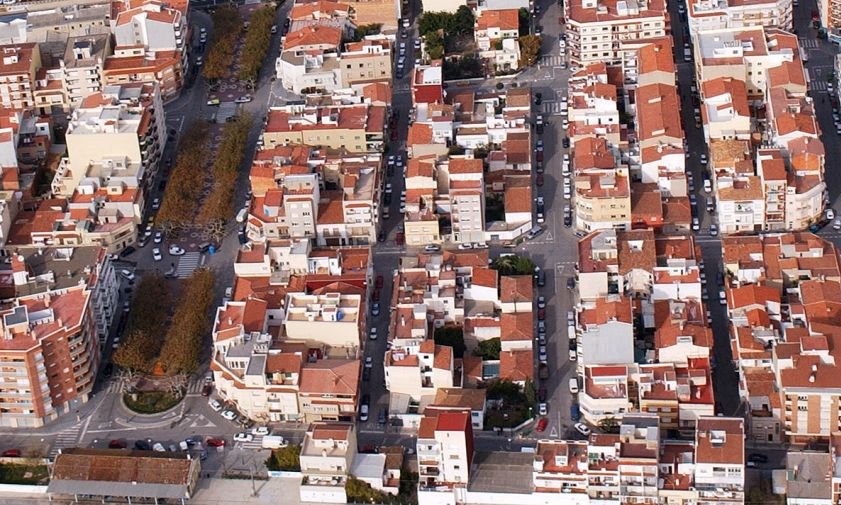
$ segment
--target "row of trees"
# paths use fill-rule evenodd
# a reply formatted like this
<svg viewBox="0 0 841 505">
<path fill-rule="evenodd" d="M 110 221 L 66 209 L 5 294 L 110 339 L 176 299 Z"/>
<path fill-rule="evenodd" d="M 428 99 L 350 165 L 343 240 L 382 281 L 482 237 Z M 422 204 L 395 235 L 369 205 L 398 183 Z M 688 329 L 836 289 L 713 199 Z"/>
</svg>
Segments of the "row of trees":
<svg viewBox="0 0 841 505">
<path fill-rule="evenodd" d="M 187 128 L 178 146 L 178 154 L 171 172 L 161 206 L 157 216 L 158 225 L 167 230 L 192 222 L 195 214 L 196 204 L 201 198 L 202 187 L 201 183 L 207 161 L 207 144 L 209 140 L 207 126 L 195 123 Z"/>
<path fill-rule="evenodd" d="M 271 28 L 275 20 L 275 7 L 270 4 L 255 11 L 249 18 L 250 25 L 239 60 L 240 66 L 238 73 L 238 79 L 254 81 L 258 76 L 271 42 Z"/>
<path fill-rule="evenodd" d="M 437 32 L 441 31 L 448 36 L 470 34 L 474 29 L 475 17 L 472 11 L 469 7 L 463 5 L 459 7 L 455 13 L 443 12 L 424 12 L 421 16 L 418 22 L 419 31 L 420 35 L 425 37 L 432 32 Z"/>
<path fill-rule="evenodd" d="M 362 41 L 366 36 L 373 35 L 381 34 L 382 24 L 378 23 L 371 23 L 373 24 L 362 25 L 358 26 L 355 31 L 353 36 L 352 41 L 357 42 Z"/>
<path fill-rule="evenodd" d="M 148 272 L 139 282 L 127 325 L 126 337 L 115 353 L 113 359 L 118 366 L 132 370 L 150 373 L 164 343 L 163 336 L 165 331 L 167 315 L 169 308 L 169 293 L 162 275 Z"/>
<path fill-rule="evenodd" d="M 477 55 L 467 55 L 460 58 L 449 60 L 444 60 L 443 69 L 443 74 L 446 79 L 466 79 L 484 77 L 484 63 Z"/>
<path fill-rule="evenodd" d="M 203 68 L 203 74 L 206 79 L 213 81 L 226 78 L 230 71 L 234 58 L 237 40 L 243 28 L 243 22 L 237 8 L 234 4 L 218 6 L 212 16 L 214 29 L 212 43 Z"/>
<path fill-rule="evenodd" d="M 497 270 L 502 275 L 526 275 L 534 273 L 535 265 L 533 261 L 529 258 L 512 254 L 501 256 L 493 260 L 491 264 L 491 268 Z"/>
<path fill-rule="evenodd" d="M 519 64 L 520 68 L 524 68 L 532 66 L 536 63 L 540 53 L 540 49 L 542 41 L 541 37 L 534 35 L 527 35 L 519 37 L 520 51 L 520 59 Z"/>
<path fill-rule="evenodd" d="M 243 158 L 251 121 L 250 115 L 242 114 L 234 121 L 226 124 L 220 143 L 217 148 L 216 156 L 212 168 L 213 186 L 210 194 L 204 201 L 198 216 L 198 221 L 205 224 L 226 221 L 233 215 L 233 197 L 238 175 L 239 166 Z"/>
<path fill-rule="evenodd" d="M 210 323 L 209 314 L 213 300 L 213 291 L 215 280 L 213 272 L 207 269 L 202 268 L 196 270 L 184 285 L 184 290 L 174 313 L 172 323 L 168 329 L 159 358 L 159 365 L 166 375 L 192 374 L 198 367 L 203 338 L 210 330 Z"/>
</svg>

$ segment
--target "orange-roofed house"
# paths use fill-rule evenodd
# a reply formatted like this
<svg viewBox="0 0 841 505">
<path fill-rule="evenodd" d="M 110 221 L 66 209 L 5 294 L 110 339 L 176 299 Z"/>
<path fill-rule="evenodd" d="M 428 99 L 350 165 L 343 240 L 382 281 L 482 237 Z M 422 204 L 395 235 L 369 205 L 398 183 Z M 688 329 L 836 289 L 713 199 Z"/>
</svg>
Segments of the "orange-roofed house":
<svg viewBox="0 0 841 505">
<path fill-rule="evenodd" d="M 745 85 L 743 81 L 727 77 L 719 77 L 701 83 L 702 102 L 701 113 L 705 137 L 708 143 L 711 139 L 732 139 L 749 140 L 751 132 L 751 118 Z"/>
<path fill-rule="evenodd" d="M 724 234 L 760 231 L 765 230 L 765 199 L 761 177 L 750 175 L 748 176 L 722 177 L 716 179 L 716 211 L 720 232 Z"/>
<path fill-rule="evenodd" d="M 267 115 L 267 124 L 263 134 L 265 145 L 269 147 L 287 144 L 301 144 L 316 147 L 324 147 L 356 153 L 379 151 L 383 142 L 386 119 L 386 107 L 364 104 L 358 104 L 323 106 L 287 106 L 270 108 Z"/>
<path fill-rule="evenodd" d="M 792 27 L 793 11 L 791 4 L 785 0 L 765 0 L 753 2 L 746 2 L 730 0 L 710 4 L 690 3 L 687 12 L 686 17 L 690 34 L 694 36 L 699 30 L 707 30 L 727 28 L 739 28 L 747 25 L 777 27 L 790 31 Z"/>
<path fill-rule="evenodd" d="M 474 33 L 474 37 L 478 45 L 481 50 L 487 50 L 491 48 L 491 42 L 497 40 L 502 39 L 517 38 L 519 35 L 519 13 L 517 9 L 507 9 L 499 10 L 483 9 L 475 21 Z"/>
<path fill-rule="evenodd" d="M 351 418 L 342 422 L 317 422 L 310 424 L 302 442 L 299 460 L 304 479 L 299 491 L 299 497 L 294 499 L 303 502 L 338 503 L 347 503 L 346 486 L 357 450 L 357 433 Z"/>
<path fill-rule="evenodd" d="M 617 419 L 621 419 L 625 413 L 633 411 L 633 406 L 629 400 L 629 368 L 623 365 L 603 366 L 584 366 L 583 386 L 579 394 L 579 402 L 581 413 L 590 424 L 597 425 L 603 419 L 610 417 Z"/>
<path fill-rule="evenodd" d="M 422 157 L 428 155 L 433 155 L 438 157 L 446 155 L 448 150 L 446 142 L 438 141 L 434 138 L 432 125 L 424 123 L 415 122 L 409 128 L 407 140 L 407 154 L 409 158 L 418 157 Z"/>
<path fill-rule="evenodd" d="M 455 499 L 455 487 L 465 486 L 469 481 L 474 454 L 474 435 L 469 412 L 433 411 L 424 414 L 419 424 L 417 438 L 418 471 L 419 475 L 418 492 L 419 503 L 449 503 L 453 503 Z"/>
<path fill-rule="evenodd" d="M 36 88 L 36 75 L 42 64 L 41 53 L 36 42 L 0 45 L 0 54 L 2 58 L 0 62 L 0 104 L 5 108 L 26 109 L 35 106 L 33 92 Z"/>
<path fill-rule="evenodd" d="M 341 71 L 342 87 L 346 88 L 356 85 L 380 82 L 391 82 L 393 63 L 392 41 L 386 38 L 374 39 L 365 39 L 359 42 L 350 42 L 346 44 L 339 61 Z"/>
<path fill-rule="evenodd" d="M 364 323 L 365 316 L 361 297 L 357 294 L 345 294 L 329 292 L 318 295 L 294 293 L 287 297 L 285 317 L 283 321 L 288 339 L 307 342 L 313 347 L 320 347 L 330 356 L 345 356 L 348 350 L 360 345 L 362 336 L 365 332 Z"/>
</svg>

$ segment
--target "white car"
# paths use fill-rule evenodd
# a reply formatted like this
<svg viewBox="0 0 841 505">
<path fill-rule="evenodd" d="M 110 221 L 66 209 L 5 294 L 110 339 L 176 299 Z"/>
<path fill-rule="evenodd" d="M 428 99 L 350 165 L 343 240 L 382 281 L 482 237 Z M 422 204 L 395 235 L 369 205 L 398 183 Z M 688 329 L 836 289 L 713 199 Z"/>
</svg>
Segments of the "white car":
<svg viewBox="0 0 841 505">
<path fill-rule="evenodd" d="M 540 402 L 538 406 L 538 411 L 539 415 L 544 416 L 548 415 L 548 407 L 547 403 L 543 402 Z"/>
<path fill-rule="evenodd" d="M 828 220 L 832 220 L 835 218 L 835 214 L 833 209 L 829 208 L 827 208 L 825 212 L 825 218 Z"/>
<path fill-rule="evenodd" d="M 427 252 L 436 252 L 441 250 L 440 246 L 436 244 L 428 244 L 424 246 L 424 251 Z"/>
<path fill-rule="evenodd" d="M 218 400 L 212 399 L 208 401 L 208 403 L 211 409 L 217 412 L 218 412 L 222 409 L 222 405 Z"/>
<path fill-rule="evenodd" d="M 724 290 L 720 290 L 719 293 L 719 300 L 721 305 L 725 305 L 727 302 L 726 298 L 726 294 Z"/>
<path fill-rule="evenodd" d="M 268 427 L 264 426 L 258 426 L 254 428 L 253 427 L 252 434 L 255 436 L 264 436 L 269 434 L 269 430 Z"/>
<path fill-rule="evenodd" d="M 548 361 L 548 357 L 547 353 L 546 348 L 545 346 L 540 346 L 539 349 L 539 361 L 542 363 L 547 363 Z"/>
<path fill-rule="evenodd" d="M 376 327 L 372 327 L 371 329 L 370 327 L 369 338 L 371 340 L 376 340 L 377 338 L 377 329 Z"/>
<path fill-rule="evenodd" d="M 249 94 L 250 95 L 245 95 L 237 98 L 235 99 L 235 103 L 239 103 L 240 104 L 244 103 L 248 103 L 252 101 L 253 97 Z"/>
<path fill-rule="evenodd" d="M 585 424 L 579 422 L 574 425 L 574 428 L 580 433 L 585 436 L 589 436 L 591 432 L 590 428 Z"/>
<path fill-rule="evenodd" d="M 161 198 L 154 198 L 152 202 L 152 208 L 153 210 L 157 210 L 159 209 L 161 204 L 160 199 Z"/>
<path fill-rule="evenodd" d="M 169 248 L 169 254 L 173 256 L 180 256 L 185 254 L 185 250 L 182 248 L 176 245 L 171 245 Z"/>
<path fill-rule="evenodd" d="M 222 412 L 221 416 L 226 419 L 230 421 L 232 421 L 236 418 L 236 414 L 234 411 L 230 410 L 226 410 Z"/>
<path fill-rule="evenodd" d="M 239 432 L 241 433 L 237 433 L 234 437 L 234 441 L 241 442 L 251 442 L 253 439 L 253 435 L 249 433 L 243 432 Z"/>
<path fill-rule="evenodd" d="M 693 217 L 692 220 L 692 230 L 695 231 L 699 231 L 700 229 L 700 223 L 698 218 L 697 217 Z"/>
<path fill-rule="evenodd" d="M 128 270 L 125 269 L 120 271 L 121 276 L 125 278 L 125 279 L 129 281 L 133 281 L 135 278 L 135 274 L 132 272 Z"/>
<path fill-rule="evenodd" d="M 571 379 L 570 377 L 568 384 L 569 392 L 572 394 L 577 394 L 579 391 L 577 378 L 576 377 L 572 377 Z"/>
<path fill-rule="evenodd" d="M 153 238 L 154 243 L 159 244 L 162 242 L 163 238 L 162 232 L 158 231 L 154 233 L 154 240 Z"/>
<path fill-rule="evenodd" d="M 371 356 L 367 357 L 366 356 L 364 364 L 365 368 L 372 368 L 373 364 L 373 360 Z"/>
<path fill-rule="evenodd" d="M 576 361 L 577 359 L 577 354 L 575 350 L 571 349 L 569 351 L 569 360 L 572 361 Z"/>
<path fill-rule="evenodd" d="M 154 248 L 153 251 L 153 260 L 157 262 L 158 261 L 162 261 L 162 257 L 161 250 L 158 248 Z"/>
</svg>

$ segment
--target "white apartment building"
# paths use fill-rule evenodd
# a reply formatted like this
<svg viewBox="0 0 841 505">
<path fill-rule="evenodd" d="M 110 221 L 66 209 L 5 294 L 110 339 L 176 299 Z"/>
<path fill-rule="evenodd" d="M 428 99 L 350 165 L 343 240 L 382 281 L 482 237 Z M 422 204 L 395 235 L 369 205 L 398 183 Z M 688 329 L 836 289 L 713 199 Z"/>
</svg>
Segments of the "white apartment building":
<svg viewBox="0 0 841 505">
<path fill-rule="evenodd" d="M 634 406 L 629 402 L 628 387 L 629 371 L 628 367 L 620 365 L 610 366 L 586 366 L 584 370 L 582 387 L 578 398 L 582 416 L 589 423 L 597 426 L 602 419 L 611 418 L 621 420 L 625 413 L 634 411 Z"/>
<path fill-rule="evenodd" d="M 454 383 L 454 359 L 452 347 L 437 345 L 431 340 L 426 340 L 418 345 L 410 345 L 386 351 L 384 363 L 385 385 L 390 394 L 390 405 L 395 406 L 412 402 L 422 404 L 428 404 L 434 397 L 438 389 L 443 388 L 461 387 L 461 383 Z"/>
<path fill-rule="evenodd" d="M 360 327 L 364 319 L 361 296 L 333 292 L 320 295 L 309 295 L 301 293 L 292 293 L 287 296 L 283 321 L 288 339 L 307 342 L 310 346 L 323 347 L 328 353 L 333 352 L 344 358 L 348 349 L 353 353 L 359 348 L 362 329 Z"/>
<path fill-rule="evenodd" d="M 578 339 L 578 352 L 577 369 L 581 375 L 586 365 L 602 365 L 629 364 L 634 362 L 634 337 L 632 309 L 630 297 L 611 295 L 607 298 L 601 298 L 591 302 L 583 303 L 577 317 L 579 334 Z"/>
<path fill-rule="evenodd" d="M 301 470 L 304 478 L 300 488 L 300 502 L 347 504 L 347 496 L 345 488 L 352 464 L 357 451 L 357 437 L 353 423 L 326 423 L 318 422 L 310 425 L 304 437 L 299 458 Z"/>
<path fill-rule="evenodd" d="M 421 419 L 417 436 L 417 452 L 419 476 L 418 491 L 419 504 L 447 503 L 454 499 L 454 488 L 460 488 L 466 491 L 473 457 L 473 431 L 469 412 L 442 411 L 427 414 Z"/>
<path fill-rule="evenodd" d="M 62 70 L 65 98 L 67 108 L 79 106 L 84 98 L 102 90 L 103 81 L 102 74 L 105 59 L 111 54 L 111 37 L 108 33 L 95 35 L 73 37 L 68 40 L 64 58 L 59 62 Z"/>
<path fill-rule="evenodd" d="M 189 22 L 186 15 L 189 11 L 185 9 L 184 11 L 171 7 L 164 3 L 155 1 L 148 1 L 136 7 L 120 12 L 113 23 L 112 29 L 117 47 L 132 46 L 143 46 L 146 51 L 154 52 L 175 51 L 182 54 L 182 67 L 185 71 L 188 67 L 188 54 L 187 49 L 190 38 Z"/>
<path fill-rule="evenodd" d="M 763 193 L 763 187 L 760 177 L 751 175 L 749 176 L 726 176 L 716 178 L 716 194 L 717 204 L 716 211 L 721 234 L 725 234 L 742 232 L 761 231 L 765 229 L 765 197 Z"/>
<path fill-rule="evenodd" d="M 697 420 L 695 441 L 696 447 L 695 486 L 699 494 L 698 504 L 720 505 L 744 503 L 745 469 L 744 420 L 736 418 L 714 417 L 703 417 Z"/>
<path fill-rule="evenodd" d="M 342 87 L 342 71 L 339 60 L 343 30 L 332 26 L 315 24 L 305 26 L 287 34 L 283 42 L 283 49 L 276 61 L 276 73 L 284 88 L 298 94 L 313 90 L 331 92 Z"/>
<path fill-rule="evenodd" d="M 761 26 L 776 27 L 787 31 L 792 29 L 792 0 L 769 0 L 758 2 L 746 2 L 738 0 L 688 0 L 687 18 L 690 33 L 693 38 L 698 32 L 728 28 L 740 28 L 754 26 Z"/>
<path fill-rule="evenodd" d="M 564 11 L 570 62 L 579 65 L 600 62 L 608 64 L 619 63 L 621 58 L 618 48 L 618 41 L 625 40 L 648 39 L 667 35 L 669 31 L 669 18 L 664 0 L 638 1 L 594 0 L 574 0 L 564 3 Z"/>
</svg>

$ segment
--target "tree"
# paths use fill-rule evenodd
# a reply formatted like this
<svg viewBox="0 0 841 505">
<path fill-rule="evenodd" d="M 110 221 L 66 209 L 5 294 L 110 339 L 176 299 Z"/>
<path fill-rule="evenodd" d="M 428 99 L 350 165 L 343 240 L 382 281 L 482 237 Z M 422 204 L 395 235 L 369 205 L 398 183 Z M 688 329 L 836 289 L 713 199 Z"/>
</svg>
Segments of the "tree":
<svg viewBox="0 0 841 505">
<path fill-rule="evenodd" d="M 213 300 L 214 274 L 210 270 L 202 268 L 196 270 L 186 283 L 181 297 L 166 335 L 159 359 L 159 365 L 167 375 L 190 374 L 194 372 L 198 365 L 204 335 L 210 330 L 209 314 Z"/>
<path fill-rule="evenodd" d="M 197 184 L 197 173 L 201 182 L 210 163 L 207 154 L 207 146 L 209 134 L 206 126 L 194 123 L 187 127 L 178 145 L 178 154 L 169 177 L 162 204 L 157 216 L 158 225 L 166 230 L 176 228 L 185 224 L 192 222 L 196 209 L 196 202 L 200 200 L 202 188 L 202 184 Z"/>
<path fill-rule="evenodd" d="M 535 265 L 533 261 L 526 257 L 511 254 L 506 256 L 501 256 L 495 259 L 491 264 L 491 268 L 496 270 L 502 275 L 530 275 L 534 273 Z"/>
<path fill-rule="evenodd" d="M 373 24 L 362 25 L 357 27 L 352 40 L 357 42 L 362 40 L 366 37 L 370 35 L 375 35 L 381 33 L 382 24 L 378 23 L 371 23 Z"/>
<path fill-rule="evenodd" d="M 451 325 L 435 329 L 434 340 L 436 344 L 448 346 L 452 347 L 455 358 L 462 358 L 466 347 L 465 346 L 463 335 L 463 329 L 460 327 Z"/>
<path fill-rule="evenodd" d="M 484 64 L 482 60 L 475 55 L 469 55 L 453 60 L 444 60 L 443 73 L 446 79 L 454 80 L 455 79 L 465 79 L 481 77 L 484 75 Z"/>
<path fill-rule="evenodd" d="M 427 54 L 431 60 L 436 60 L 440 59 L 444 56 L 445 52 L 444 40 L 443 39 L 439 32 L 435 31 L 428 34 L 425 38 L 425 48 Z"/>
<path fill-rule="evenodd" d="M 501 352 L 501 340 L 498 336 L 490 339 L 479 342 L 477 349 L 474 350 L 474 354 L 483 358 L 483 360 L 498 360 Z"/>
<path fill-rule="evenodd" d="M 271 43 L 271 28 L 275 21 L 275 6 L 271 4 L 262 7 L 254 12 L 249 18 L 250 25 L 239 59 L 240 68 L 238 74 L 238 79 L 254 81 L 258 76 Z"/>
<path fill-rule="evenodd" d="M 528 9 L 521 7 L 519 10 L 518 15 L 519 27 L 518 25 L 519 36 L 521 37 L 529 34 L 530 30 L 530 15 Z"/>
<path fill-rule="evenodd" d="M 300 457 L 301 447 L 297 445 L 289 445 L 289 446 L 273 450 L 266 463 L 267 468 L 271 471 L 300 471 Z"/>
<path fill-rule="evenodd" d="M 603 431 L 607 433 L 613 433 L 617 431 L 619 427 L 619 423 L 615 417 L 611 416 L 600 419 L 598 423 L 599 428 Z"/>
<path fill-rule="evenodd" d="M 353 476 L 349 476 L 345 488 L 349 503 L 375 503 L 380 504 L 389 501 L 389 496 L 382 492 L 374 489 L 368 483 Z"/>
<path fill-rule="evenodd" d="M 235 122 L 226 123 L 212 168 L 213 184 L 210 195 L 204 200 L 196 221 L 206 224 L 217 222 L 223 222 L 231 218 L 233 214 L 233 198 L 240 167 L 244 156 L 248 134 L 251 124 L 251 116 L 243 113 Z"/>
<path fill-rule="evenodd" d="M 498 379 L 491 382 L 487 389 L 487 398 L 492 399 L 501 400 L 505 403 L 514 404 L 523 403 L 524 397 L 521 391 L 521 387 L 517 384 L 507 379 Z"/>
<path fill-rule="evenodd" d="M 533 66 L 537 61 L 539 55 L 542 42 L 541 37 L 534 35 L 524 35 L 519 38 L 520 50 L 521 54 L 519 64 L 520 68 L 524 68 L 529 66 Z"/>
<path fill-rule="evenodd" d="M 471 9 L 465 5 L 461 5 L 457 10 L 452 21 L 452 29 L 455 33 L 462 34 L 469 34 L 473 32 L 475 24 L 475 17 Z"/>
<path fill-rule="evenodd" d="M 233 4 L 218 6 L 212 16 L 214 30 L 212 36 L 211 46 L 204 63 L 203 74 L 207 80 L 217 80 L 227 77 L 233 64 L 234 54 L 238 38 L 243 28 L 243 23 L 237 8 Z"/>
<path fill-rule="evenodd" d="M 155 273 L 148 273 L 139 281 L 129 316 L 125 338 L 113 357 L 114 363 L 125 369 L 144 372 L 150 372 L 163 343 L 162 336 L 164 334 L 169 307 L 169 293 L 163 277 Z"/>
</svg>

